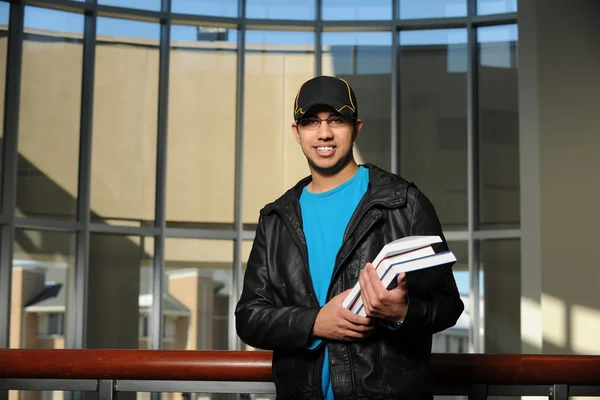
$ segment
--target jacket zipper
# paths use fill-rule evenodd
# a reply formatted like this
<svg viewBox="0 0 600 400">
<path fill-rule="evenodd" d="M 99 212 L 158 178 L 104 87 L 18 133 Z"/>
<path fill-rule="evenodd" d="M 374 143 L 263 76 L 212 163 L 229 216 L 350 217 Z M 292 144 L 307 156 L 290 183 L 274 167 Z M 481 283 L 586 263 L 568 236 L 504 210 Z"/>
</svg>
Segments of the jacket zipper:
<svg viewBox="0 0 600 400">
<path fill-rule="evenodd" d="M 307 246 L 303 246 L 292 224 L 282 211 L 275 207 L 274 209 L 284 221 L 284 222 L 290 233 L 294 242 L 300 251 L 304 261 L 304 266 L 308 275 L 308 281 L 311 292 L 311 297 L 313 304 L 320 309 L 316 296 L 314 286 L 311 279 L 308 264 Z M 322 371 L 324 360 L 324 351 L 319 362 L 315 363 L 314 372 L 318 384 L 316 390 L 318 399 L 323 399 L 322 388 Z M 323 346 L 328 346 L 325 342 Z"/>
<path fill-rule="evenodd" d="M 277 208 L 274 208 L 283 220 L 291 234 L 293 240 L 296 245 L 301 253 L 304 262 L 304 266 L 308 275 L 308 281 L 311 292 L 310 294 L 313 303 L 316 307 L 320 307 L 316 297 L 316 292 L 313 285 L 308 265 L 308 259 L 307 250 L 306 246 L 302 245 L 297 233 L 292 225 L 291 221 L 286 217 L 282 211 Z"/>
<path fill-rule="evenodd" d="M 372 207 L 369 205 L 367 209 L 362 214 L 358 219 L 356 223 L 352 226 L 345 236 L 341 246 L 336 257 L 336 263 L 332 275 L 331 282 L 333 282 L 335 277 L 339 272 L 343 263 L 351 251 L 347 253 L 343 254 L 341 258 L 339 253 L 347 241 L 352 235 L 358 226 L 360 222 Z M 376 214 L 372 219 L 370 223 L 366 226 L 364 230 L 356 240 L 355 242 L 358 243 L 369 233 L 372 228 L 380 218 L 380 214 Z M 328 289 L 327 299 L 330 299 L 331 284 Z M 347 288 L 343 288 L 344 291 Z M 350 249 L 353 250 L 354 248 Z"/>
</svg>

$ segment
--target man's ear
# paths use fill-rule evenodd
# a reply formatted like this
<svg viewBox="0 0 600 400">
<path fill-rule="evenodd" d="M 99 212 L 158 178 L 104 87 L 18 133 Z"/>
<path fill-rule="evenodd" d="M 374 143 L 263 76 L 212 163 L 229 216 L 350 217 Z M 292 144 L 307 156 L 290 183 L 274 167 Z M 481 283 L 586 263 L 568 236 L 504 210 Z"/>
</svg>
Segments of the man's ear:
<svg viewBox="0 0 600 400">
<path fill-rule="evenodd" d="M 295 137 L 298 144 L 300 144 L 300 140 L 298 128 L 296 124 L 292 124 L 292 131 Z"/>
<path fill-rule="evenodd" d="M 355 123 L 353 135 L 353 141 L 356 141 L 361 130 L 363 125 L 362 120 L 358 119 L 357 119 Z"/>
</svg>

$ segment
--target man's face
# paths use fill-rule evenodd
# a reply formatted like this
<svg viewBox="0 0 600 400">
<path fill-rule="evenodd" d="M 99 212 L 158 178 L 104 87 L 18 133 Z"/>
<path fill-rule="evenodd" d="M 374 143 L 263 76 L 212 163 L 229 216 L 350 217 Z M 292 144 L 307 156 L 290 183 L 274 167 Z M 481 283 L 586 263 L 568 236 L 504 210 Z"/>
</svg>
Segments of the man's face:
<svg viewBox="0 0 600 400">
<path fill-rule="evenodd" d="M 352 146 L 362 126 L 362 121 L 347 119 L 330 107 L 324 106 L 315 106 L 300 120 L 292 127 L 297 141 L 307 159 L 311 169 L 324 175 L 334 175 L 343 169 L 353 159 Z M 322 120 L 319 125 L 318 119 Z"/>
</svg>

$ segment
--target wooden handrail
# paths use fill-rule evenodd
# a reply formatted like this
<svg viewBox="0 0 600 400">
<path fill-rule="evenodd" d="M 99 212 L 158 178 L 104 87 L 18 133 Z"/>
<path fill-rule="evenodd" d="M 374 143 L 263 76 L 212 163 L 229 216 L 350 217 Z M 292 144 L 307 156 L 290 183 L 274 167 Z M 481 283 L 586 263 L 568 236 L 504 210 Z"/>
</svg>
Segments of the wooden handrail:
<svg viewBox="0 0 600 400">
<path fill-rule="evenodd" d="M 271 353 L 260 351 L 170 351 L 148 350 L 0 350 L 0 378 L 49 379 L 98 379 L 224 381 L 271 381 Z M 600 385 L 600 356 L 533 355 L 445 354 L 434 354 L 431 359 L 436 382 L 456 385 L 481 383 L 518 385 L 537 384 Z"/>
</svg>

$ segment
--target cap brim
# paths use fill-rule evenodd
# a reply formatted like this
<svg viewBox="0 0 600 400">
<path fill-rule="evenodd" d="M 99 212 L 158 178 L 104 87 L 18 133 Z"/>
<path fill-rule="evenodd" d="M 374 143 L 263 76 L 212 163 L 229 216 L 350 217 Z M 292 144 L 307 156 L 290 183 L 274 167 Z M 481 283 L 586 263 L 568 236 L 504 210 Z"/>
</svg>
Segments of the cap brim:
<svg viewBox="0 0 600 400">
<path fill-rule="evenodd" d="M 348 104 L 341 102 L 329 99 L 316 99 L 302 105 L 298 110 L 294 116 L 295 120 L 297 121 L 313 107 L 321 105 L 328 106 L 334 109 L 341 114 L 347 117 L 352 117 L 356 115 L 355 110 Z"/>
</svg>

